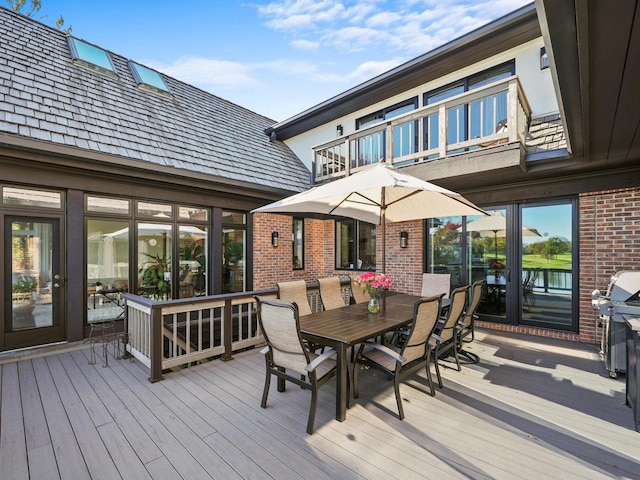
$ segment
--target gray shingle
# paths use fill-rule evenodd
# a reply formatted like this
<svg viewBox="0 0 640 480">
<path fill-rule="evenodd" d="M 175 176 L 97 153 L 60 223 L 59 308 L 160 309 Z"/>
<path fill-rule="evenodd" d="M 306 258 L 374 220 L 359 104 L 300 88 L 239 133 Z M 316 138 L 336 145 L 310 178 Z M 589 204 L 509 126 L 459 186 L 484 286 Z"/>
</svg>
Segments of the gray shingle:
<svg viewBox="0 0 640 480">
<path fill-rule="evenodd" d="M 274 121 L 197 88 L 163 75 L 172 93 L 172 99 L 137 87 L 124 57 L 110 53 L 118 76 L 104 75 L 72 62 L 64 33 L 0 7 L 0 35 L 8 40 L 0 51 L 0 79 L 3 85 L 11 86 L 0 109 L 12 114 L 11 105 L 19 105 L 33 112 L 32 117 L 43 120 L 36 126 L 30 121 L 31 128 L 18 128 L 19 134 L 95 151 L 124 156 L 159 165 L 170 165 L 179 170 L 206 172 L 212 176 L 294 191 L 298 191 L 308 187 L 309 171 L 287 146 L 279 142 L 271 143 L 264 132 Z M 0 125 L 3 132 L 16 133 L 14 125 L 27 125 L 27 118 L 14 116 L 12 120 L 6 117 Z M 34 101 L 40 109 L 34 111 Z"/>
</svg>

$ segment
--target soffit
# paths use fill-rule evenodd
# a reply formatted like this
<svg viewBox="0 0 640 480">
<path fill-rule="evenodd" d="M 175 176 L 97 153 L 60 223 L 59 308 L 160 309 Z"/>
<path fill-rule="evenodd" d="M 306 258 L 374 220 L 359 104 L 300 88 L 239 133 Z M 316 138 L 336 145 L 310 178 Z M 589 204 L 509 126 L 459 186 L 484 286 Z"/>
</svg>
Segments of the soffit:
<svg viewBox="0 0 640 480">
<path fill-rule="evenodd" d="M 550 58 L 555 87 L 563 113 L 570 150 L 574 158 L 607 168 L 637 164 L 640 157 L 640 96 L 637 92 L 637 87 L 640 83 L 640 17 L 637 0 L 621 0 L 615 2 L 615 7 L 609 2 L 598 1 L 562 2 L 551 0 L 536 0 L 536 6 L 541 22 L 542 33 Z"/>
</svg>

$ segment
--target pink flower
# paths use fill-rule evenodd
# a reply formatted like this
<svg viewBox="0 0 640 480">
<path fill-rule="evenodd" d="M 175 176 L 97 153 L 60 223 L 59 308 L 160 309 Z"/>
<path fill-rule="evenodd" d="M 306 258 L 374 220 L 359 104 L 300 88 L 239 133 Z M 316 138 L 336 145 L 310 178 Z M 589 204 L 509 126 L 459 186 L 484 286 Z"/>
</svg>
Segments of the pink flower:
<svg viewBox="0 0 640 480">
<path fill-rule="evenodd" d="M 363 288 L 363 292 L 367 291 L 372 298 L 379 298 L 384 290 L 389 290 L 392 288 L 393 284 L 391 277 L 385 274 L 376 274 L 373 272 L 366 272 L 355 279 L 355 282 Z"/>
</svg>

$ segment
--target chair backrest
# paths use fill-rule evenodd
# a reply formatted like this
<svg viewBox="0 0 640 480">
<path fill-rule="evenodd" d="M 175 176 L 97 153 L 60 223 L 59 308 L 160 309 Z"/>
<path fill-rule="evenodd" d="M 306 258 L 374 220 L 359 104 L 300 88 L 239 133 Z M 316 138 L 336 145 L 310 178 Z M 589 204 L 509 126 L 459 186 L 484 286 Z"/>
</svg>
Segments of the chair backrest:
<svg viewBox="0 0 640 480">
<path fill-rule="evenodd" d="M 364 292 L 362 287 L 356 283 L 354 278 L 350 276 L 352 298 L 353 298 L 356 304 L 361 303 L 369 302 L 371 298 L 369 294 L 365 290 Z"/>
<path fill-rule="evenodd" d="M 423 273 L 422 283 L 421 296 L 425 297 L 429 297 L 443 293 L 445 294 L 443 298 L 448 298 L 450 293 L 451 285 L 451 274 L 445 274 Z"/>
<path fill-rule="evenodd" d="M 437 324 L 439 317 L 441 307 L 441 303 L 444 293 L 419 300 L 415 303 L 413 321 L 401 354 L 405 357 L 404 365 L 424 356 L 427 351 L 427 343 Z"/>
<path fill-rule="evenodd" d="M 270 349 L 271 359 L 277 366 L 303 373 L 309 362 L 309 357 L 304 347 L 300 334 L 298 309 L 295 302 L 287 302 L 271 299 L 267 299 L 256 296 L 257 314 L 261 331 Z"/>
<path fill-rule="evenodd" d="M 322 304 L 325 310 L 331 310 L 344 307 L 346 306 L 344 298 L 342 295 L 341 282 L 339 277 L 335 276 L 334 277 L 318 278 L 320 296 Z"/>
<path fill-rule="evenodd" d="M 448 315 L 443 326 L 438 329 L 438 333 L 442 339 L 443 344 L 455 337 L 455 325 L 461 318 L 464 312 L 467 301 L 467 293 L 469 289 L 468 285 L 454 289 L 451 295 L 451 303 L 449 309 Z"/>
<path fill-rule="evenodd" d="M 461 320 L 463 328 L 468 328 L 472 325 L 474 316 L 478 308 L 486 282 L 485 280 L 480 280 L 473 283 L 471 287 L 471 298 L 469 304 L 469 306 L 464 313 L 464 315 Z"/>
<path fill-rule="evenodd" d="M 297 281 L 277 282 L 278 294 L 278 299 L 290 302 L 294 302 L 297 304 L 299 315 L 309 315 L 312 313 L 307 294 L 306 282 L 302 279 Z"/>
</svg>

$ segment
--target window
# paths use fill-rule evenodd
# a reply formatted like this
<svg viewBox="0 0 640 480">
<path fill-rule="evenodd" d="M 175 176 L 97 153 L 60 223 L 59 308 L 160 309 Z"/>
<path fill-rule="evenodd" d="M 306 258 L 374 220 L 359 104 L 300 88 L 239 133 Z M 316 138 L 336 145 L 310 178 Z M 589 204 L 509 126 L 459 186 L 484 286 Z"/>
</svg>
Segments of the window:
<svg viewBox="0 0 640 480">
<path fill-rule="evenodd" d="M 126 199 L 107 198 L 105 197 L 88 196 L 86 200 L 87 205 L 86 208 L 88 212 L 103 213 L 111 214 L 130 215 L 130 201 Z"/>
<path fill-rule="evenodd" d="M 375 270 L 376 266 L 376 226 L 372 224 L 355 220 L 338 220 L 336 223 L 336 269 L 365 270 Z"/>
<path fill-rule="evenodd" d="M 68 37 L 71 54 L 73 59 L 89 66 L 96 67 L 101 70 L 106 72 L 115 73 L 115 68 L 108 53 L 102 49 L 78 39 L 72 37 Z"/>
<path fill-rule="evenodd" d="M 242 292 L 246 290 L 246 241 L 247 235 L 246 228 L 246 214 L 234 212 L 223 212 L 223 278 L 222 293 L 231 293 Z"/>
<path fill-rule="evenodd" d="M 379 162 L 385 155 L 385 130 L 380 130 L 352 141 L 352 148 L 351 167 L 354 168 Z M 356 129 L 362 129 L 382 122 L 416 109 L 418 105 L 418 98 L 415 97 L 362 117 L 356 120 Z M 399 140 L 394 145 L 394 157 L 417 152 L 418 141 L 417 134 L 417 121 L 410 121 L 403 124 L 395 126 L 394 137 Z"/>
<path fill-rule="evenodd" d="M 293 257 L 292 262 L 294 270 L 300 270 L 304 269 L 304 220 L 300 218 L 293 218 L 292 250 Z"/>
<path fill-rule="evenodd" d="M 12 187 L 6 186 L 2 188 L 2 204 L 6 206 L 23 206 L 59 209 L 63 208 L 62 194 L 58 192 Z"/>
<path fill-rule="evenodd" d="M 122 318 L 124 313 L 122 294 L 129 291 L 129 221 L 121 221 L 94 219 L 88 219 L 87 224 L 86 251 L 87 257 L 86 273 L 87 287 L 87 319 L 89 323 L 100 321 Z"/>
<path fill-rule="evenodd" d="M 504 128 L 507 116 L 507 92 L 502 92 L 476 100 L 470 103 L 454 106 L 447 109 L 447 145 L 463 142 L 470 139 L 497 133 L 499 128 Z M 509 77 L 515 74 L 515 63 L 513 60 L 506 63 L 484 71 L 435 90 L 425 93 L 423 99 L 423 105 L 430 105 Z M 423 142 L 423 149 L 433 149 L 438 148 L 438 134 L 439 128 L 437 115 L 431 115 L 423 120 L 424 137 Z M 464 150 L 451 150 L 447 153 L 457 153 Z"/>
<path fill-rule="evenodd" d="M 129 60 L 128 64 L 136 82 L 140 86 L 145 86 L 150 87 L 154 90 L 170 93 L 170 90 L 164 81 L 161 75 L 156 71 Z"/>
</svg>

